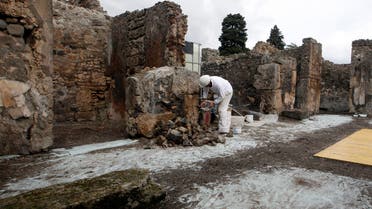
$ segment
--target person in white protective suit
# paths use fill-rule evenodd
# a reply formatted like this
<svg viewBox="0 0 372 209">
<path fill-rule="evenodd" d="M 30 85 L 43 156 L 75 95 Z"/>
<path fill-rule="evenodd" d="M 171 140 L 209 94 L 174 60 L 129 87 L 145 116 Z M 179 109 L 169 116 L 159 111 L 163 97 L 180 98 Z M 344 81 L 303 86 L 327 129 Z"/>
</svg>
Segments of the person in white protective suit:
<svg viewBox="0 0 372 209">
<path fill-rule="evenodd" d="M 200 77 L 199 84 L 202 89 L 202 99 L 206 99 L 210 88 L 214 94 L 214 101 L 215 105 L 218 105 L 219 122 L 218 127 L 218 131 L 221 133 L 227 133 L 230 131 L 231 119 L 231 114 L 228 114 L 228 110 L 229 104 L 233 94 L 233 89 L 230 83 L 226 80 L 218 76 L 204 75 Z"/>
</svg>

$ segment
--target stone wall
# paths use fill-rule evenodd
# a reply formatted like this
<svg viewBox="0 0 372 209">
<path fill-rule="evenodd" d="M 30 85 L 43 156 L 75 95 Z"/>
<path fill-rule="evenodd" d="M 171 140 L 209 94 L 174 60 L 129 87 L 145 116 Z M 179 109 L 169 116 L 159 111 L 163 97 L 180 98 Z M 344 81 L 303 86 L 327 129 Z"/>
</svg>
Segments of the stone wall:
<svg viewBox="0 0 372 209">
<path fill-rule="evenodd" d="M 54 106 L 55 118 L 57 122 L 68 121 L 101 121 L 105 120 L 109 117 L 108 112 L 111 98 L 110 93 L 111 78 L 106 76 L 107 66 L 109 65 L 111 53 L 111 20 L 102 12 L 77 6 L 58 0 L 53 0 L 53 6 L 54 42 L 53 46 L 54 58 L 54 75 L 53 77 L 55 89 L 54 94 Z"/>
<path fill-rule="evenodd" d="M 261 56 L 250 54 L 239 54 L 226 57 L 222 57 L 218 58 L 218 62 L 202 62 L 201 73 L 203 75 L 220 76 L 226 79 L 230 82 L 232 86 L 234 91 L 233 96 L 231 102 L 234 106 L 241 106 L 249 104 L 255 107 L 259 107 L 260 99 L 257 90 L 253 85 L 255 80 L 254 76 L 257 74 L 257 68 L 261 62 Z"/>
<path fill-rule="evenodd" d="M 304 38 L 303 41 L 303 45 L 295 49 L 285 50 L 279 53 L 294 57 L 297 59 L 297 74 L 296 95 L 295 108 L 308 113 L 309 114 L 315 114 L 319 112 L 320 100 L 321 84 L 321 80 L 322 58 L 322 45 L 315 40 L 311 38 Z"/>
<path fill-rule="evenodd" d="M 53 38 L 52 35 L 52 2 L 48 0 L 30 1 L 24 1 L 11 0 L 0 2 L 0 114 L 0 155 L 13 154 L 24 154 L 32 152 L 37 152 L 45 149 L 52 145 L 53 141 L 52 131 L 53 123 L 53 113 L 52 109 L 53 103 L 52 94 L 53 88 L 52 75 L 52 52 L 51 47 Z"/>
<path fill-rule="evenodd" d="M 303 45 L 295 49 L 281 51 L 264 42 L 259 42 L 251 52 L 246 55 L 234 55 L 227 57 L 221 57 L 213 56 L 212 61 L 203 63 L 202 68 L 202 74 L 217 75 L 225 78 L 231 82 L 234 89 L 234 94 L 232 100 L 232 104 L 239 106 L 250 104 L 251 109 L 256 109 L 265 113 L 279 113 L 285 110 L 299 109 L 310 114 L 319 112 L 320 94 L 320 84 L 322 61 L 321 44 L 317 43 L 314 39 L 303 39 Z"/>
<path fill-rule="evenodd" d="M 372 116 L 372 40 L 357 40 L 352 42 L 352 66 L 350 84 L 350 97 L 349 101 L 350 111 L 354 112 L 358 112 L 367 113 Z"/>
<path fill-rule="evenodd" d="M 372 54 L 372 40 L 364 39 L 359 39 L 361 40 L 356 40 L 352 42 L 352 46 L 351 63 L 354 67 L 355 66 L 360 63 L 369 58 Z"/>
<path fill-rule="evenodd" d="M 203 48 L 202 51 L 202 62 L 215 62 L 220 58 L 219 51 L 215 49 L 205 48 Z"/>
<path fill-rule="evenodd" d="M 126 78 L 131 75 L 140 71 L 145 67 L 178 66 L 184 66 L 185 56 L 183 51 L 185 34 L 187 30 L 187 21 L 186 16 L 182 14 L 180 6 L 171 2 L 163 1 L 150 8 L 138 11 L 131 12 L 127 12 L 121 15 L 114 17 L 112 26 L 113 48 L 113 53 L 111 70 L 110 74 L 115 79 L 115 89 L 113 90 L 114 100 L 114 110 L 121 115 L 125 114 L 125 96 Z"/>
<path fill-rule="evenodd" d="M 220 76 L 228 80 L 232 85 L 234 90 L 234 94 L 231 102 L 236 108 L 249 106 L 250 110 L 251 109 L 266 113 L 279 113 L 284 110 L 288 110 L 293 109 L 295 100 L 296 76 L 296 59 L 285 55 L 267 54 L 266 51 L 252 50 L 252 52 L 245 54 L 239 54 L 222 57 L 213 56 L 210 62 L 204 62 L 202 66 L 202 74 L 215 75 Z"/>
<path fill-rule="evenodd" d="M 336 112 L 334 113 L 349 112 L 349 88 L 351 68 L 351 64 L 335 64 L 329 61 L 325 60 L 323 62 L 321 76 L 322 79 L 321 84 L 320 109 L 327 112 Z"/>
</svg>

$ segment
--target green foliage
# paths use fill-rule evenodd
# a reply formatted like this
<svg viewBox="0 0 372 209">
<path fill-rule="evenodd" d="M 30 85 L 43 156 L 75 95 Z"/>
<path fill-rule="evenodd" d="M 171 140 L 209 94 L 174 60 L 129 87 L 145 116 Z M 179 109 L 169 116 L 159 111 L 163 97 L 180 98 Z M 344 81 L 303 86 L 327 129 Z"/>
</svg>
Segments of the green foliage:
<svg viewBox="0 0 372 209">
<path fill-rule="evenodd" d="M 277 26 L 278 25 L 274 25 L 274 26 L 271 30 L 269 39 L 267 39 L 267 42 L 279 49 L 282 50 L 283 50 L 285 45 L 286 45 L 284 41 L 283 40 L 284 37 L 281 32 Z"/>
<path fill-rule="evenodd" d="M 224 56 L 237 53 L 245 52 L 248 50 L 245 46 L 246 40 L 247 42 L 246 23 L 244 17 L 239 14 L 229 14 L 223 19 L 222 26 L 222 33 L 220 37 L 219 36 L 219 40 L 221 43 L 221 47 L 220 45 L 219 50 L 220 54 Z"/>
</svg>

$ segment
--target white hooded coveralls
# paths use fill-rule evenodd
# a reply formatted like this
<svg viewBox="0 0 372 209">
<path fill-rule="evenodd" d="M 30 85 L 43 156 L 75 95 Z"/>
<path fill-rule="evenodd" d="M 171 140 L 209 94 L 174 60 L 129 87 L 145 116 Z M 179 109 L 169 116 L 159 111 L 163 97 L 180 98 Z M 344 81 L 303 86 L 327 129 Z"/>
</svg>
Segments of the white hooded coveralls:
<svg viewBox="0 0 372 209">
<path fill-rule="evenodd" d="M 233 90 L 231 84 L 226 80 L 220 77 L 216 76 L 211 76 L 210 79 L 211 77 L 212 86 L 210 87 L 204 87 L 203 89 L 202 96 L 203 98 L 207 98 L 209 90 L 210 88 L 214 94 L 215 98 L 214 103 L 218 104 L 219 122 L 219 132 L 225 133 L 229 132 L 231 123 L 231 114 L 228 114 L 228 106 L 232 97 L 233 93 Z"/>
</svg>

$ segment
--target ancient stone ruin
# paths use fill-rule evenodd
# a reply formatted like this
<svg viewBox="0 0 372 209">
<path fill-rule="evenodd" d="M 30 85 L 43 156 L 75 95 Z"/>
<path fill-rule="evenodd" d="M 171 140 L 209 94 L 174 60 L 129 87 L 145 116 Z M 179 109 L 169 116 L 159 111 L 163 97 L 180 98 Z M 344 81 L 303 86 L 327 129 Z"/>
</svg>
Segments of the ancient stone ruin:
<svg viewBox="0 0 372 209">
<path fill-rule="evenodd" d="M 304 112 L 308 115 L 318 113 L 319 109 L 320 93 L 320 75 L 322 62 L 321 45 L 313 39 L 303 39 L 304 44 L 296 49 L 280 51 L 265 43 L 259 42 L 252 51 L 246 54 L 236 55 L 228 57 L 217 57 L 209 54 L 205 61 L 202 66 L 202 74 L 218 75 L 224 77 L 232 83 L 234 90 L 234 94 L 232 102 L 235 106 L 240 107 L 249 105 L 250 108 L 264 113 L 275 113 L 279 114 L 284 111 L 288 112 L 297 110 Z M 202 55 L 208 54 L 205 50 Z"/>
<path fill-rule="evenodd" d="M 352 65 L 350 84 L 350 111 L 355 112 L 363 113 L 372 114 L 372 40 L 357 40 L 352 42 L 352 50 L 351 67 Z"/>
<path fill-rule="evenodd" d="M 210 130 L 202 130 L 198 123 L 199 117 L 199 98 L 198 75 L 185 69 L 185 55 L 183 51 L 187 29 L 187 17 L 183 14 L 179 5 L 166 1 L 160 2 L 149 8 L 121 14 L 115 17 L 109 17 L 100 5 L 98 0 L 52 0 L 28 1 L 9 0 L 0 2 L 0 96 L 0 155 L 33 153 L 45 150 L 53 144 L 54 133 L 59 133 L 52 129 L 65 124 L 100 124 L 106 130 L 120 125 L 120 134 L 132 137 L 143 137 L 156 140 L 159 145 L 166 146 L 177 144 L 188 145 L 201 145 L 215 140 L 221 142 Z M 338 65 L 322 59 L 322 45 L 312 38 L 305 38 L 301 47 L 281 51 L 264 42 L 259 42 L 250 52 L 223 57 L 218 55 L 218 51 L 211 49 L 202 50 L 203 57 L 202 74 L 219 75 L 224 77 L 232 83 L 234 91 L 232 102 L 237 109 L 242 107 L 263 113 L 280 114 L 300 119 L 305 118 L 320 111 L 333 112 L 354 112 L 371 114 L 372 110 L 371 64 L 372 52 L 372 40 L 358 40 L 353 42 L 352 60 L 351 64 Z"/>
</svg>

